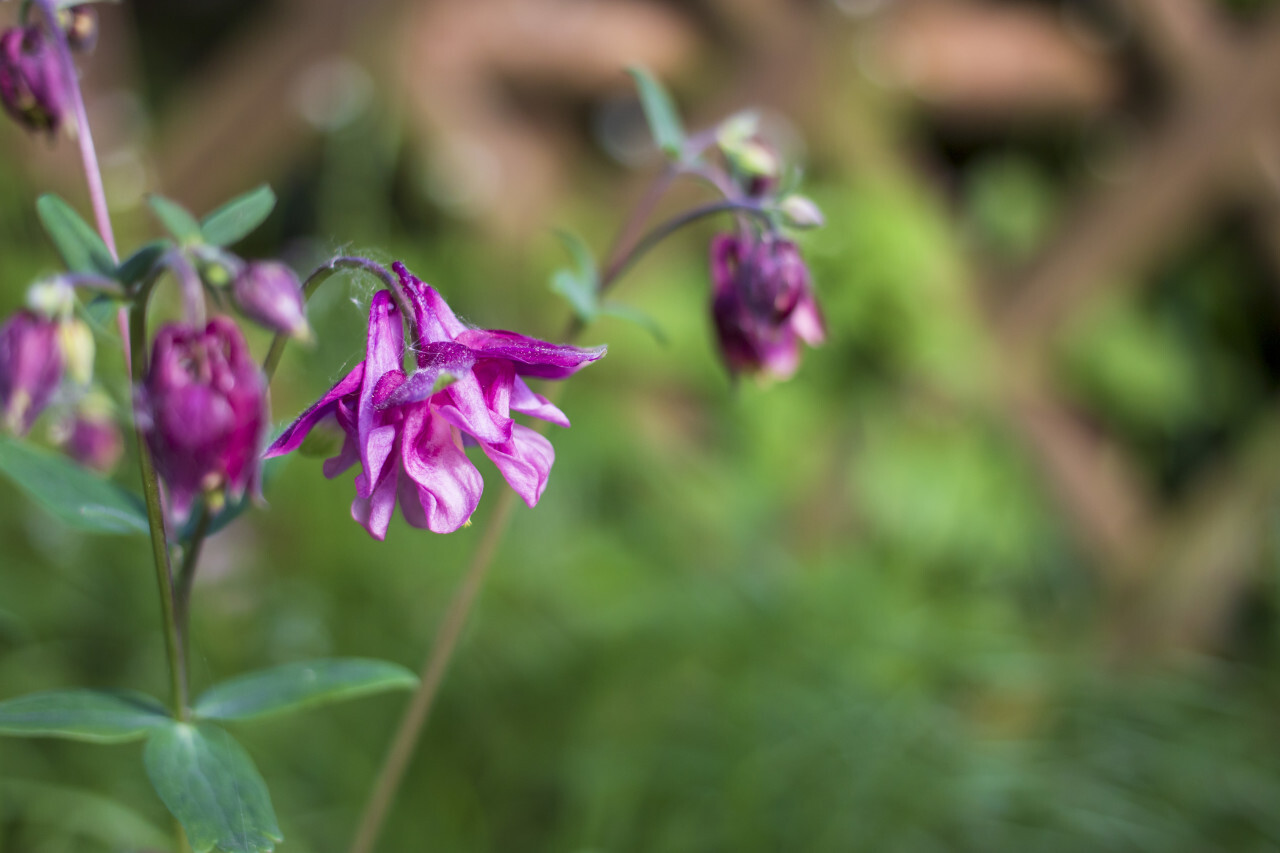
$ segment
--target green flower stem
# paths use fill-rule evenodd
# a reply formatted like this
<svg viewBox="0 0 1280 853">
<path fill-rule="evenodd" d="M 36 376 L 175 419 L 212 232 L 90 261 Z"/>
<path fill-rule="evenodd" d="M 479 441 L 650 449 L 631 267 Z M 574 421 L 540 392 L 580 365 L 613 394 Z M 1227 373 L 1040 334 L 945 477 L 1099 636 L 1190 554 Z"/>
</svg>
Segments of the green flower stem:
<svg viewBox="0 0 1280 853">
<path fill-rule="evenodd" d="M 175 615 L 179 641 L 184 654 L 189 647 L 190 600 L 197 566 L 203 543 L 209 532 L 212 516 L 206 503 L 202 502 L 194 531 L 183 551 L 183 559 L 175 581 L 174 599 Z M 184 659 L 184 669 L 187 663 Z"/>
<path fill-rule="evenodd" d="M 372 853 L 430 713 L 461 634 L 485 580 L 514 508 L 517 496 L 513 490 L 505 489 L 500 496 L 480 542 L 464 575 L 452 597 L 420 674 L 420 682 L 400 722 L 363 812 L 349 853 Z M 618 240 L 618 250 L 598 283 L 598 293 L 603 293 L 623 276 L 637 260 L 667 237 L 690 223 L 721 213 L 737 213 L 759 217 L 770 228 L 773 224 L 770 213 L 758 203 L 726 200 L 691 209 L 660 224 L 636 241 Z M 661 191 L 647 194 L 641 205 L 653 206 L 666 186 L 680 172 L 668 171 L 656 184 Z M 569 323 L 563 339 L 570 343 L 585 329 L 585 323 L 575 315 Z M 557 384 L 547 396 L 554 402 L 563 386 Z M 634 216 L 625 231 L 634 227 L 633 223 L 644 218 Z M 546 425 L 540 422 L 536 427 L 540 433 Z"/>
<path fill-rule="evenodd" d="M 150 528 L 152 548 L 159 591 L 164 635 L 169 668 L 172 711 L 176 719 L 185 720 L 189 718 L 188 705 L 186 663 L 175 614 L 175 604 L 171 564 L 158 478 L 144 432 L 134 419 L 143 491 Z M 146 312 L 155 279 L 144 284 L 130 311 L 130 348 L 132 359 L 132 380 L 135 387 L 144 383 L 147 367 Z"/>
<path fill-rule="evenodd" d="M 506 488 L 498 498 L 492 515 L 467 570 L 452 597 L 420 674 L 420 682 L 400 722 L 363 813 L 349 853 L 372 853 L 406 770 L 433 706 L 443 679 L 471 610 L 481 589 L 518 497 L 514 491 Z"/>
</svg>

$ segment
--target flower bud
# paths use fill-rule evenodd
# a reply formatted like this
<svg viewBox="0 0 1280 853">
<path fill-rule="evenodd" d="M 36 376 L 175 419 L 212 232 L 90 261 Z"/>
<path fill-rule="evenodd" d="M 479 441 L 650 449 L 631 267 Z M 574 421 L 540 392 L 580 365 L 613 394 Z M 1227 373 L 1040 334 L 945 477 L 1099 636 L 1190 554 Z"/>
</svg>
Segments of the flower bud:
<svg viewBox="0 0 1280 853">
<path fill-rule="evenodd" d="M 804 196 L 793 194 L 783 199 L 777 207 L 783 216 L 786 224 L 794 229 L 806 229 L 822 227 L 825 223 L 825 219 L 820 209 L 812 200 Z"/>
<path fill-rule="evenodd" d="M 115 467 L 123 453 L 124 446 L 121 430 L 114 417 L 110 401 L 99 393 L 90 393 L 78 405 L 75 413 L 58 425 L 53 438 L 68 455 L 82 465 L 101 473 L 108 473 Z"/>
<path fill-rule="evenodd" d="M 98 33 L 98 20 L 97 13 L 93 6 L 85 4 L 60 9 L 58 13 L 58 24 L 65 34 L 68 45 L 74 52 L 91 52 L 96 45 Z"/>
<path fill-rule="evenodd" d="M 63 359 L 58 340 L 58 324 L 29 310 L 20 310 L 0 327 L 0 415 L 5 429 L 16 434 L 25 434 L 56 393 L 63 373 Z"/>
<path fill-rule="evenodd" d="M 227 496 L 234 500 L 258 485 L 259 457 L 267 417 L 265 380 L 250 354 L 240 329 L 229 318 L 217 317 L 202 330 L 176 323 L 163 326 L 155 338 L 150 366 L 143 391 L 143 422 L 156 469 L 167 490 L 172 515 L 179 521 L 186 519 L 196 496 L 202 494 L 215 503 Z"/>
<path fill-rule="evenodd" d="M 26 299 L 27 307 L 41 316 L 49 318 L 68 318 L 73 314 L 76 302 L 74 288 L 63 277 L 55 276 L 35 283 L 28 289 Z"/>
<path fill-rule="evenodd" d="M 71 98 L 56 46 L 38 26 L 10 28 L 0 35 L 0 102 L 17 121 L 33 131 L 46 131 L 52 134 L 58 130 L 69 111 Z"/>
<path fill-rule="evenodd" d="M 305 314 L 305 306 L 300 284 L 296 275 L 287 265 L 272 260 L 247 263 L 232 284 L 232 296 L 237 307 L 250 319 L 278 332 L 287 334 L 303 340 L 311 335 Z"/>
<path fill-rule="evenodd" d="M 81 320 L 72 318 L 58 323 L 58 339 L 68 377 L 74 382 L 80 385 L 87 385 L 92 381 L 95 355 L 95 344 L 92 332 L 88 325 Z"/>
<path fill-rule="evenodd" d="M 793 374 L 799 363 L 800 340 L 814 346 L 824 341 L 825 333 L 822 317 L 811 291 L 808 271 L 794 243 L 770 235 L 758 240 L 720 235 L 712 243 L 713 319 L 722 356 L 731 372 L 759 374 L 783 380 Z"/>
<path fill-rule="evenodd" d="M 719 126 L 716 138 L 717 144 L 729 165 L 744 183 L 748 194 L 757 197 L 768 194 L 776 187 L 781 170 L 779 158 L 774 148 L 762 139 L 759 134 L 760 117 L 752 112 L 743 112 L 729 118 Z"/>
</svg>

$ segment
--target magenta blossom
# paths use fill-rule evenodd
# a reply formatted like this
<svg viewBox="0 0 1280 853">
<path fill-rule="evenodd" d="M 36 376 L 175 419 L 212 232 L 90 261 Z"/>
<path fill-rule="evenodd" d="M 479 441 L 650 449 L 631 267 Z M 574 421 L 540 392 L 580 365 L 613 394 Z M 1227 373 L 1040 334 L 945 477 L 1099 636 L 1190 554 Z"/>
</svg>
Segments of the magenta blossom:
<svg viewBox="0 0 1280 853">
<path fill-rule="evenodd" d="M 274 331 L 305 339 L 311 335 L 305 312 L 304 298 L 298 278 L 287 265 L 276 261 L 256 261 L 247 263 L 237 275 L 231 286 L 232 300 L 245 316 Z"/>
<path fill-rule="evenodd" d="M 712 241 L 711 256 L 713 286 L 712 313 L 722 357 L 732 373 L 760 374 L 778 379 L 788 379 L 798 367 L 801 340 L 813 347 L 823 342 L 825 335 L 823 318 L 811 291 L 809 273 L 794 242 L 772 236 L 751 240 L 721 234 Z"/>
<path fill-rule="evenodd" d="M 527 504 L 534 507 L 542 494 L 555 456 L 550 442 L 533 430 L 511 420 L 514 411 L 564 426 L 570 425 L 563 412 L 529 388 L 521 376 L 561 379 L 604 355 L 604 348 L 586 349 L 555 345 L 509 332 L 472 329 L 459 321 L 438 293 L 395 264 L 403 292 L 414 310 L 419 342 L 414 373 L 405 375 L 402 317 L 388 291 L 376 293 L 370 311 L 366 359 L 285 430 L 267 452 L 269 458 L 297 449 L 311 430 L 323 422 L 335 423 L 346 435 L 341 453 L 325 462 L 324 474 L 332 478 L 359 462 L 352 514 L 375 538 L 384 539 L 397 501 L 408 524 L 443 534 L 465 525 L 478 504 L 483 488 L 482 478 L 463 450 L 466 443 L 478 445 Z M 453 379 L 445 388 L 435 389 L 440 379 Z"/>
<path fill-rule="evenodd" d="M 59 341 L 58 323 L 26 309 L 17 312 L 0 327 L 0 421 L 7 430 L 20 435 L 29 431 L 35 420 L 51 401 L 60 384 L 64 370 L 64 360 Z"/>
<path fill-rule="evenodd" d="M 235 323 L 226 317 L 216 317 L 202 330 L 176 323 L 162 327 L 156 337 L 142 399 L 142 419 L 156 468 L 167 491 L 170 511 L 179 522 L 186 519 L 197 494 L 216 500 L 227 497 L 234 500 L 259 486 L 259 453 L 267 421 L 265 380 Z"/>
<path fill-rule="evenodd" d="M 9 28 L 0 35 L 0 102 L 15 119 L 31 130 L 55 133 L 63 123 L 71 104 L 70 86 L 64 74 L 56 45 L 39 26 Z"/>
</svg>

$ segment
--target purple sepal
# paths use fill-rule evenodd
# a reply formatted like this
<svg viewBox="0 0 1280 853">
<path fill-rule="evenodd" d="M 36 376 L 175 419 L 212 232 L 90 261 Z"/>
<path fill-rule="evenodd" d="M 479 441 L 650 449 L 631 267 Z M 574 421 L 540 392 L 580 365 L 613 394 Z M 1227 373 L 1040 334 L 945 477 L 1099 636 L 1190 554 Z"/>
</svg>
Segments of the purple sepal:
<svg viewBox="0 0 1280 853">
<path fill-rule="evenodd" d="M 20 435 L 28 432 L 39 414 L 48 406 L 60 384 L 64 368 L 64 361 L 59 343 L 58 323 L 25 309 L 17 312 L 0 327 L 0 412 L 5 429 Z"/>
<path fill-rule="evenodd" d="M 813 347 L 823 342 L 825 331 L 821 312 L 812 294 L 809 273 L 794 243 L 781 238 L 767 237 L 757 241 L 740 239 L 729 235 L 719 235 L 712 241 L 711 254 L 713 288 L 711 309 L 721 355 L 731 373 L 762 374 L 777 379 L 789 378 L 799 366 L 801 340 Z"/>
<path fill-rule="evenodd" d="M 142 396 L 148 443 L 157 471 L 166 488 L 171 514 L 179 521 L 185 520 L 196 497 L 203 493 L 223 491 L 232 501 L 250 490 L 256 492 L 259 485 L 260 449 L 267 421 L 265 380 L 235 323 L 224 316 L 212 319 L 203 331 L 184 324 L 167 324 L 157 333 Z"/>
<path fill-rule="evenodd" d="M 56 46 L 38 25 L 11 28 L 0 34 L 0 102 L 13 118 L 32 131 L 45 131 L 52 135 L 61 127 L 70 109 L 71 93 Z"/>
</svg>

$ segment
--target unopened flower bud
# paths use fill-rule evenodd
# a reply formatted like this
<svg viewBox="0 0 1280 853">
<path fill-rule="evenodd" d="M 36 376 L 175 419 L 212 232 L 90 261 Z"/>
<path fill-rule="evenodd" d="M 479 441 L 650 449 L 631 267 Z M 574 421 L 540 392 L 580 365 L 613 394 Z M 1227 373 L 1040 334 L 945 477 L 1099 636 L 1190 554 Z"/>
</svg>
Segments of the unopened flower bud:
<svg viewBox="0 0 1280 853">
<path fill-rule="evenodd" d="M 287 265 L 273 260 L 247 263 L 232 284 L 232 296 L 238 308 L 249 318 L 273 330 L 302 339 L 311 336 L 305 313 L 305 304 L 298 278 Z"/>
<path fill-rule="evenodd" d="M 804 196 L 793 194 L 784 198 L 778 206 L 788 226 L 797 229 L 806 229 L 822 227 L 825 223 L 825 219 L 820 209 L 812 200 Z"/>
<path fill-rule="evenodd" d="M 75 303 L 75 289 L 64 279 L 56 276 L 35 283 L 27 290 L 26 306 L 41 316 L 52 319 L 68 318 L 73 314 Z"/>
<path fill-rule="evenodd" d="M 109 400 L 99 392 L 88 394 L 77 406 L 75 413 L 57 426 L 54 435 L 55 442 L 72 458 L 86 467 L 102 473 L 108 473 L 115 467 L 123 453 L 124 446 L 121 430 L 114 416 L 113 408 Z"/>
<path fill-rule="evenodd" d="M 92 379 L 95 355 L 95 343 L 91 329 L 85 322 L 73 318 L 58 323 L 58 339 L 68 377 L 74 382 L 80 385 L 88 385 Z"/>
<path fill-rule="evenodd" d="M 68 45 L 74 52 L 91 52 L 96 45 L 98 33 L 98 20 L 97 13 L 93 6 L 85 4 L 62 9 L 58 13 L 58 22 L 66 37 Z"/>
<path fill-rule="evenodd" d="M 6 430 L 21 435 L 29 431 L 36 418 L 47 406 L 58 388 L 63 372 L 63 359 L 58 340 L 58 324 L 29 310 L 20 310 L 0 327 L 0 417 Z"/>
<path fill-rule="evenodd" d="M 712 243 L 712 313 L 722 357 L 731 373 L 750 373 L 778 379 L 788 378 L 798 366 L 801 340 L 812 346 L 822 343 L 825 333 L 821 313 L 812 295 L 808 271 L 794 242 L 769 236 L 756 240 L 720 235 Z"/>
<path fill-rule="evenodd" d="M 31 130 L 55 133 L 61 126 L 70 108 L 70 84 L 65 78 L 56 46 L 38 25 L 11 28 L 0 34 L 0 101 L 12 117 Z"/>
<path fill-rule="evenodd" d="M 170 502 L 170 510 L 177 520 L 185 520 L 196 497 L 202 493 L 213 502 L 228 497 L 235 500 L 258 484 L 260 450 L 267 420 L 265 379 L 250 354 L 238 326 L 228 318 L 218 316 L 201 331 L 185 324 L 168 324 L 156 336 L 142 400 L 147 442 Z"/>
</svg>

